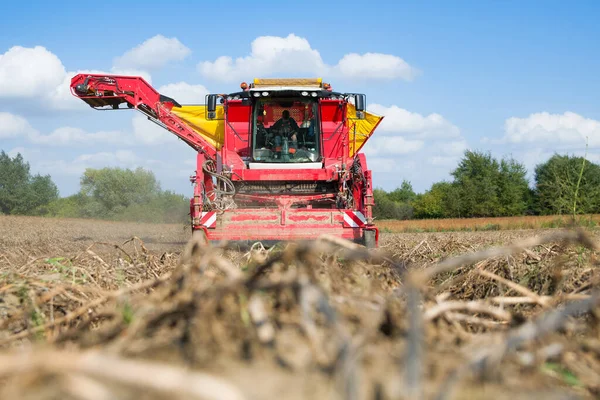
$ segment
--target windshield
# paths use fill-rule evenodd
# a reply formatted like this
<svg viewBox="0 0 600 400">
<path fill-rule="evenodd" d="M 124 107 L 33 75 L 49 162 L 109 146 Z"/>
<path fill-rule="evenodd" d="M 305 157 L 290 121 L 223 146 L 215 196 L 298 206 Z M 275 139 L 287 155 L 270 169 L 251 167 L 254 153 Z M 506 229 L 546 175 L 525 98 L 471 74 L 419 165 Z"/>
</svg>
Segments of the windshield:
<svg viewBox="0 0 600 400">
<path fill-rule="evenodd" d="M 320 136 L 318 118 L 318 102 L 313 99 L 258 99 L 254 107 L 252 132 L 253 138 L 253 160 L 257 162 L 293 163 L 310 162 L 320 161 L 320 151 L 319 146 Z"/>
</svg>

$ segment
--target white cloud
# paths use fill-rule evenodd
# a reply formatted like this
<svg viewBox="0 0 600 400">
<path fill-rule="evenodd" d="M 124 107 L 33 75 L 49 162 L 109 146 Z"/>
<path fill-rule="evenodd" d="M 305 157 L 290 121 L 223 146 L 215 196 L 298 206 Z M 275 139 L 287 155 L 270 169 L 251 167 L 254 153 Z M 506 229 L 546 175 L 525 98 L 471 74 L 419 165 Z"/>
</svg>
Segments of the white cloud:
<svg viewBox="0 0 600 400">
<path fill-rule="evenodd" d="M 157 69 L 162 67 L 172 61 L 181 61 L 191 53 L 191 50 L 184 45 L 176 38 L 167 38 L 161 35 L 156 35 L 133 48 L 114 60 L 114 67 L 122 69 Z"/>
<path fill-rule="evenodd" d="M 175 138 L 173 134 L 165 129 L 159 126 L 140 113 L 138 113 L 132 118 L 133 135 L 137 142 L 146 145 L 159 145 L 171 141 L 175 141 Z"/>
<path fill-rule="evenodd" d="M 416 170 L 404 171 L 405 174 L 417 175 L 427 169 L 436 169 L 444 174 L 455 167 L 465 151 L 469 146 L 465 140 L 451 141 L 436 140 L 430 141 L 410 141 L 401 137 L 373 136 L 364 148 L 369 167 L 375 172 L 392 172 L 396 166 L 400 173 L 401 165 L 410 166 Z"/>
<path fill-rule="evenodd" d="M 52 176 L 66 176 L 79 177 L 84 173 L 86 168 L 97 168 L 112 167 L 129 168 L 134 169 L 138 167 L 143 167 L 148 164 L 148 160 L 145 160 L 136 155 L 133 151 L 127 150 L 118 150 L 114 152 L 102 152 L 82 154 L 71 160 L 66 160 L 62 159 L 56 160 L 37 160 L 34 165 L 40 170 L 51 171 Z"/>
<path fill-rule="evenodd" d="M 115 152 L 102 152 L 90 154 L 83 154 L 77 157 L 74 161 L 74 163 L 79 163 L 91 166 L 104 166 L 108 165 L 119 166 L 125 166 L 134 167 L 139 165 L 143 161 L 135 153 L 129 150 L 118 150 Z"/>
<path fill-rule="evenodd" d="M 581 157 L 586 156 L 589 161 L 596 162 L 600 161 L 600 154 L 593 150 L 600 148 L 600 121 L 584 117 L 576 113 L 567 111 L 561 114 L 545 112 L 533 113 L 524 118 L 514 117 L 506 119 L 504 126 L 504 135 L 501 139 L 487 138 L 484 143 L 492 145 L 501 146 L 507 151 L 511 151 L 516 159 L 522 162 L 528 170 L 528 177 L 533 181 L 535 168 L 538 164 L 546 162 L 553 154 L 567 154 Z M 585 149 L 586 139 L 589 146 L 587 154 Z"/>
<path fill-rule="evenodd" d="M 162 86 L 157 89 L 160 94 L 173 98 L 181 104 L 203 104 L 206 96 L 210 91 L 202 85 L 193 85 L 183 82 L 178 82 L 165 85 Z"/>
<path fill-rule="evenodd" d="M 0 98 L 26 98 L 40 96 L 45 96 L 47 92 L 52 91 L 63 81 L 66 72 L 63 64 L 57 56 L 43 47 L 39 46 L 32 48 L 26 48 L 19 46 L 14 46 L 5 53 L 0 55 Z"/>
<path fill-rule="evenodd" d="M 286 37 L 263 36 L 255 39 L 251 44 L 251 55 L 244 57 L 240 57 L 234 60 L 229 56 L 221 56 L 213 62 L 206 61 L 198 64 L 198 68 L 201 74 L 208 78 L 221 81 L 234 81 L 238 79 L 249 79 L 255 76 L 269 76 L 287 72 L 304 72 L 317 74 L 325 70 L 325 65 L 318 51 L 313 50 L 306 39 L 291 34 Z"/>
<path fill-rule="evenodd" d="M 398 176 L 402 176 L 404 171 L 413 170 L 419 165 L 415 161 L 407 158 L 374 157 L 367 155 L 367 168 L 372 171 L 376 172 L 375 177 L 379 174 L 395 173 Z"/>
<path fill-rule="evenodd" d="M 400 136 L 384 136 L 378 137 L 374 135 L 367 143 L 365 150 L 365 154 L 372 156 L 401 155 L 413 153 L 423 148 L 424 142 L 420 140 L 408 140 Z"/>
<path fill-rule="evenodd" d="M 463 139 L 457 139 L 459 140 L 436 142 L 439 143 L 443 143 L 443 145 L 436 150 L 445 155 L 450 156 L 462 156 L 469 147 L 467 141 Z"/>
<path fill-rule="evenodd" d="M 371 104 L 368 108 L 369 111 L 379 115 L 383 115 L 384 118 L 378 128 L 378 131 L 416 135 L 421 138 L 434 138 L 438 137 L 445 138 L 455 138 L 460 137 L 460 129 L 454 125 L 439 114 L 433 113 L 426 116 L 413 112 L 407 110 L 394 105 L 387 107 L 377 104 Z"/>
<path fill-rule="evenodd" d="M 54 130 L 48 134 L 44 134 L 32 127 L 24 117 L 17 115 L 4 112 L 0 112 L 0 138 L 20 137 L 33 144 L 56 147 L 68 147 L 82 145 L 88 146 L 90 145 L 107 144 L 130 145 L 138 143 L 131 134 L 127 134 L 119 131 L 108 131 L 88 132 L 79 128 L 67 126 L 61 127 Z"/>
<path fill-rule="evenodd" d="M 5 53 L 0 55 L 0 99 L 32 99 L 36 104 L 52 110 L 86 110 L 90 107 L 81 100 L 72 95 L 70 89 L 71 78 L 80 73 L 118 75 L 141 76 L 151 84 L 152 82 L 151 75 L 147 72 L 139 69 L 113 67 L 110 72 L 99 70 L 80 70 L 67 72 L 60 59 L 54 54 L 45 48 L 40 46 L 29 48 L 14 46 Z"/>
<path fill-rule="evenodd" d="M 525 148 L 518 152 L 515 158 L 521 161 L 524 165 L 528 172 L 528 176 L 533 179 L 535 166 L 546 161 L 554 154 L 554 151 L 545 149 L 538 147 L 533 148 Z"/>
<path fill-rule="evenodd" d="M 365 77 L 373 77 L 387 79 L 397 79 L 412 80 L 418 73 L 416 69 L 411 66 L 404 60 L 396 56 L 387 54 L 375 53 L 366 53 L 362 55 L 356 53 L 352 53 L 344 56 L 338 63 L 337 68 L 342 76 L 346 77 L 359 79 Z"/>
<path fill-rule="evenodd" d="M 404 178 L 411 181 L 415 190 L 420 191 L 426 190 L 430 182 L 440 181 L 448 178 L 449 171 L 454 168 L 468 147 L 468 143 L 462 136 L 459 128 L 439 114 L 435 113 L 424 115 L 406 110 L 394 105 L 387 107 L 377 104 L 373 104 L 368 107 L 369 111 L 385 117 L 364 147 L 368 166 L 374 172 L 374 182 L 377 187 L 384 181 L 388 190 L 398 187 Z"/>
<path fill-rule="evenodd" d="M 311 47 L 307 39 L 289 33 L 288 37 L 264 36 L 258 37 L 252 42 L 250 55 L 234 59 L 230 56 L 222 56 L 213 61 L 203 61 L 198 64 L 198 71 L 206 78 L 217 81 L 232 81 L 249 79 L 260 76 L 266 77 L 271 76 L 295 74 L 306 74 L 322 76 L 371 79 L 398 79 L 411 80 L 417 74 L 417 70 L 400 58 L 393 55 L 377 53 L 366 53 L 361 55 L 355 53 L 347 54 L 335 65 L 329 65 L 324 62 L 319 52 Z"/>
<path fill-rule="evenodd" d="M 56 129 L 49 134 L 43 135 L 36 131 L 32 132 L 29 136 L 30 142 L 41 145 L 52 146 L 68 146 L 85 145 L 108 144 L 117 144 L 121 145 L 131 143 L 123 133 L 118 131 L 102 131 L 90 133 L 78 128 L 66 126 Z"/>
<path fill-rule="evenodd" d="M 378 172 L 388 172 L 391 161 L 407 163 L 412 161 L 417 165 L 427 164 L 428 167 L 443 168 L 453 168 L 469 145 L 462 136 L 459 128 L 437 113 L 432 113 L 426 116 L 418 113 L 412 112 L 394 105 L 387 107 L 377 104 L 372 104 L 368 107 L 369 111 L 384 117 L 373 136 L 369 140 L 364 148 L 365 154 L 373 160 L 375 166 L 372 171 Z M 382 168 L 379 171 L 375 168 Z"/>
<path fill-rule="evenodd" d="M 22 136 L 27 135 L 34 130 L 30 125 L 26 119 L 20 116 L 5 112 L 0 112 L 0 138 L 6 139 L 7 138 L 12 138 Z"/>
<path fill-rule="evenodd" d="M 502 141 L 510 143 L 537 143 L 547 145 L 554 145 L 559 144 L 579 147 L 585 146 L 586 136 L 590 147 L 600 147 L 600 121 L 587 118 L 572 112 L 566 112 L 562 114 L 551 114 L 547 112 L 541 112 L 532 114 L 525 118 L 512 117 L 505 121 L 505 135 Z"/>
<path fill-rule="evenodd" d="M 152 82 L 152 78 L 150 73 L 144 70 L 140 69 L 124 69 L 113 67 L 110 73 L 104 72 L 99 72 L 102 74 L 114 75 L 129 76 L 135 76 L 135 77 L 139 76 L 146 80 L 151 86 Z M 85 73 L 80 71 L 74 74 L 70 77 L 80 73 Z"/>
<path fill-rule="evenodd" d="M 54 147 L 75 147 L 105 145 L 130 146 L 153 146 L 176 141 L 172 133 L 150 121 L 140 113 L 135 113 L 131 119 L 131 129 L 88 132 L 80 128 L 68 126 L 60 127 L 47 134 L 41 132 L 30 125 L 26 119 L 21 116 L 8 113 L 0 112 L 0 138 L 21 137 L 33 144 Z"/>
<path fill-rule="evenodd" d="M 18 146 L 8 151 L 7 154 L 12 158 L 16 157 L 19 153 L 20 154 L 22 155 L 24 159 L 29 160 L 27 159 L 34 158 L 31 156 L 39 155 L 39 150 L 32 150 L 28 148 L 26 148 L 22 146 Z"/>
</svg>

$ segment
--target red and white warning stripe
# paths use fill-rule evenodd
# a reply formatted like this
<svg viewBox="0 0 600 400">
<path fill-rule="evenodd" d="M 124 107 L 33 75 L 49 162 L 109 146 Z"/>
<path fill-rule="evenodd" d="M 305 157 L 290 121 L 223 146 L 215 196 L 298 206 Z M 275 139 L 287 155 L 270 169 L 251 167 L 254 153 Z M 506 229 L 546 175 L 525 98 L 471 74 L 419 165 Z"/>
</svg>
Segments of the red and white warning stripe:
<svg viewBox="0 0 600 400">
<path fill-rule="evenodd" d="M 345 211 L 343 216 L 344 218 L 344 227 L 350 227 L 354 228 L 363 227 L 366 225 L 366 219 L 363 213 L 359 211 Z"/>
<path fill-rule="evenodd" d="M 217 216 L 216 215 L 216 211 L 212 211 L 208 212 L 203 212 L 201 213 L 200 224 L 205 226 L 208 228 L 215 228 L 216 226 L 216 220 Z"/>
</svg>

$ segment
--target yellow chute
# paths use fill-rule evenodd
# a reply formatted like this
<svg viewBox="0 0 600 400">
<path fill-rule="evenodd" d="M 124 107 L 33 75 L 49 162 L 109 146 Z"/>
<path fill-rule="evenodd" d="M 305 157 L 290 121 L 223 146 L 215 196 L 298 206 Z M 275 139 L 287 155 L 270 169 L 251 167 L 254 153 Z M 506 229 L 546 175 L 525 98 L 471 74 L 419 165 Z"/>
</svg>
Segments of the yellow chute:
<svg viewBox="0 0 600 400">
<path fill-rule="evenodd" d="M 181 107 L 173 107 L 171 111 L 180 118 L 188 125 L 208 142 L 212 144 L 217 150 L 221 149 L 224 141 L 224 111 L 222 106 L 217 106 L 215 120 L 210 120 L 206 119 L 206 105 L 186 105 Z"/>
<path fill-rule="evenodd" d="M 347 116 L 349 128 L 348 134 L 349 138 L 349 157 L 353 157 L 363 146 L 373 133 L 375 129 L 383 118 L 383 117 L 365 111 L 365 119 L 356 119 L 356 110 L 353 104 L 348 103 L 347 110 Z"/>
</svg>

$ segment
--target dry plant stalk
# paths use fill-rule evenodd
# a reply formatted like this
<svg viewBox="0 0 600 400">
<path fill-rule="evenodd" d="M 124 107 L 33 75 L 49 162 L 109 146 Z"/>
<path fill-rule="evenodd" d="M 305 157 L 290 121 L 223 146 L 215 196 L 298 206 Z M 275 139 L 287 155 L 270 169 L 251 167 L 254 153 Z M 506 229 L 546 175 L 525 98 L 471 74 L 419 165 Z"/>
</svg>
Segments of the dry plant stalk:
<svg viewBox="0 0 600 400">
<path fill-rule="evenodd" d="M 213 376 L 167 365 L 127 359 L 94 351 L 76 353 L 51 350 L 43 351 L 38 350 L 34 353 L 10 355 L 0 355 L 0 377 L 5 377 L 16 374 L 22 374 L 38 370 L 51 374 L 68 374 L 72 376 L 87 375 L 94 378 L 121 383 L 138 388 L 142 388 L 177 396 L 182 396 L 186 398 L 208 400 L 242 400 L 246 398 L 241 391 L 230 383 Z"/>
<path fill-rule="evenodd" d="M 139 238 L 115 245 L 104 239 L 77 249 L 77 256 L 69 259 L 78 275 L 88 271 L 94 279 L 81 284 L 35 280 L 32 267 L 49 268 L 39 256 L 20 263 L 10 253 L 0 258 L 0 268 L 11 269 L 10 279 L 0 280 L 0 300 L 21 294 L 28 307 L 0 309 L 0 346 L 14 346 L 42 333 L 48 343 L 44 348 L 34 345 L 30 353 L 0 353 L 0 376 L 7 381 L 24 372 L 54 374 L 70 387 L 69 395 L 98 399 L 114 397 L 109 381 L 165 393 L 177 387 L 186 398 L 250 398 L 245 388 L 260 392 L 261 388 L 197 371 L 221 362 L 252 374 L 270 362 L 269 379 L 292 379 L 287 394 L 294 396 L 311 381 L 317 390 L 325 382 L 332 384 L 313 397 L 323 397 L 332 388 L 339 399 L 406 398 L 450 398 L 457 388 L 476 388 L 493 371 L 504 376 L 515 371 L 514 365 L 533 367 L 542 360 L 561 357 L 573 368 L 572 352 L 587 363 L 580 371 L 587 393 L 594 393 L 594 351 L 600 347 L 594 340 L 594 319 L 582 317 L 594 313 L 600 296 L 594 290 L 599 280 L 594 264 L 598 245 L 584 232 L 558 231 L 538 237 L 514 240 L 512 245 L 482 249 L 482 242 L 463 240 L 457 235 L 405 236 L 375 251 L 332 237 L 268 249 L 258 244 L 236 252 L 229 244 L 211 245 L 194 236 L 178 254 L 157 254 Z M 140 361 L 166 354 L 170 362 Z M 570 244 L 587 247 L 590 254 L 568 249 Z M 35 325 L 29 317 L 32 311 L 45 317 Z M 294 352 L 286 352 L 290 347 L 307 356 L 298 361 Z M 266 383 L 261 398 L 270 396 Z M 462 379 L 474 373 L 476 380 Z M 440 255 L 459 255 L 440 260 Z M 508 356 L 517 352 L 516 362 Z"/>
</svg>

